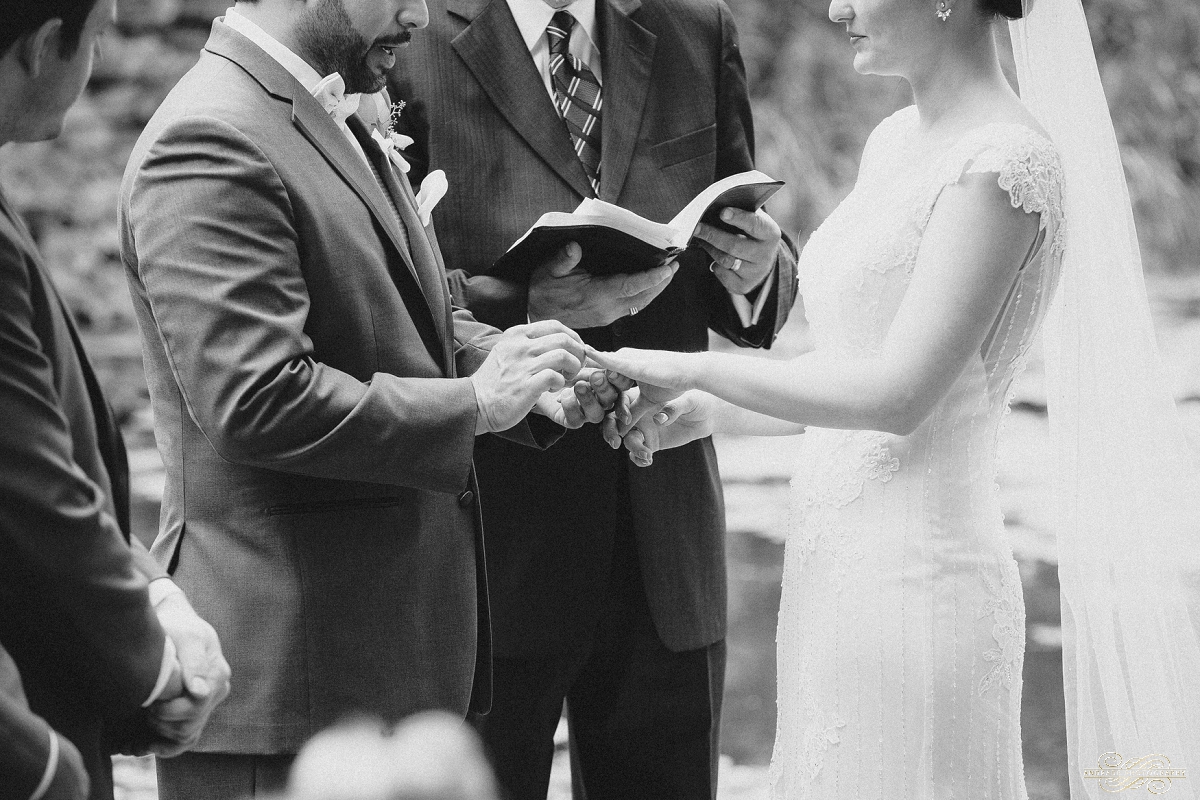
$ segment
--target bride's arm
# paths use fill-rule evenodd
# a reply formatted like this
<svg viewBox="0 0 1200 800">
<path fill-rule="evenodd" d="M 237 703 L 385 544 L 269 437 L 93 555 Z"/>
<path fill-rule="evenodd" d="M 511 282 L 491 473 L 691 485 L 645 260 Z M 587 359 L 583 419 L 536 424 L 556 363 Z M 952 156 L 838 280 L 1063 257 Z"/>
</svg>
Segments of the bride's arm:
<svg viewBox="0 0 1200 800">
<path fill-rule="evenodd" d="M 911 282 L 877 356 L 856 358 L 816 350 L 785 362 L 718 353 L 672 354 L 663 359 L 657 354 L 622 351 L 626 357 L 605 365 L 641 380 L 661 386 L 702 389 L 740 408 L 773 418 L 822 427 L 881 430 L 901 434 L 910 433 L 925 419 L 971 360 L 975 359 L 1037 234 L 1040 218 L 1011 206 L 1008 193 L 1000 188 L 994 174 L 971 174 L 942 191 L 926 229 Z M 729 424 L 750 424 L 754 418 L 742 418 Z"/>
</svg>

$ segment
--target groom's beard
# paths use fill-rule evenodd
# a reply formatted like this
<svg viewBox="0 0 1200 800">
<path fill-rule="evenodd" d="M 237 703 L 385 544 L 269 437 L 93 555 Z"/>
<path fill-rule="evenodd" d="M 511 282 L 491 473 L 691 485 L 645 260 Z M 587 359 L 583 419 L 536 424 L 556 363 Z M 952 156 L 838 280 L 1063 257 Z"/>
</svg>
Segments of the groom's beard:
<svg viewBox="0 0 1200 800">
<path fill-rule="evenodd" d="M 373 45 L 395 46 L 406 43 L 412 38 L 408 32 L 381 38 L 374 42 L 368 41 L 354 28 L 341 0 L 324 0 L 299 20 L 296 35 L 300 46 L 323 76 L 338 72 L 344 79 L 346 93 L 375 93 L 386 86 L 386 74 L 381 74 L 371 67 L 367 57 Z"/>
</svg>

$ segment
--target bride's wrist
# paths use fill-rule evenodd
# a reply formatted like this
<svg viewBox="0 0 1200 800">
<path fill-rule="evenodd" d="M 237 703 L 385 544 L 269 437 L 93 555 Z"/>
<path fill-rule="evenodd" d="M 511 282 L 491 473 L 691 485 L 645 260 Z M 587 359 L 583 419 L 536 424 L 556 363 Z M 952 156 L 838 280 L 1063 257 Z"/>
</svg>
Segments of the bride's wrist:
<svg viewBox="0 0 1200 800">
<path fill-rule="evenodd" d="M 714 371 L 714 353 L 706 351 L 691 354 L 693 362 L 687 372 L 684 390 L 696 390 L 709 392 L 709 383 Z"/>
</svg>

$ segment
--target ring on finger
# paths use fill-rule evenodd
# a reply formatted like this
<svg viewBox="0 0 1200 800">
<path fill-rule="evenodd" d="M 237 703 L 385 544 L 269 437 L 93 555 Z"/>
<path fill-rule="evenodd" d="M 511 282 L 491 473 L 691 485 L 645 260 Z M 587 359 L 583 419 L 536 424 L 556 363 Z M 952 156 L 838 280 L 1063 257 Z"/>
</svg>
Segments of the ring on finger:
<svg viewBox="0 0 1200 800">
<path fill-rule="evenodd" d="M 639 309 L 635 306 L 631 306 L 629 309 L 629 315 L 632 316 L 636 315 L 639 311 Z"/>
<path fill-rule="evenodd" d="M 729 267 L 730 271 L 736 272 L 740 270 L 743 262 L 741 258 L 735 258 L 733 264 Z"/>
</svg>

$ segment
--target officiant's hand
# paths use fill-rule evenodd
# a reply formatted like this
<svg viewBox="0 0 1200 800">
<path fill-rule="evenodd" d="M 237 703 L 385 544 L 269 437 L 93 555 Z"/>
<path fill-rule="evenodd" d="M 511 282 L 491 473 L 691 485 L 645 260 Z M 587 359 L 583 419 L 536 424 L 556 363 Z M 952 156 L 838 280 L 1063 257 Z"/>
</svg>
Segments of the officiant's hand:
<svg viewBox="0 0 1200 800">
<path fill-rule="evenodd" d="M 545 392 L 558 392 L 576 378 L 585 361 L 584 344 L 578 334 L 556 321 L 546 320 L 512 327 L 500 334 L 484 362 L 470 378 L 475 392 L 477 408 L 476 433 L 498 432 L 512 428 L 533 409 Z"/>
<path fill-rule="evenodd" d="M 606 326 L 618 319 L 644 309 L 667 287 L 678 268 L 677 262 L 636 273 L 595 276 L 577 267 L 583 251 L 577 243 L 571 242 L 547 262 L 536 268 L 530 276 L 527 310 L 530 321 L 555 319 L 572 328 L 586 328 Z"/>
<path fill-rule="evenodd" d="M 732 293 L 743 295 L 761 285 L 770 273 L 775 263 L 781 240 L 781 232 L 777 223 L 764 211 L 751 212 L 731 207 L 721 210 L 721 220 L 743 232 L 731 233 L 702 222 L 698 224 L 695 234 L 700 244 L 713 260 L 713 272 L 725 288 Z"/>
<path fill-rule="evenodd" d="M 716 398 L 703 392 L 691 390 L 663 404 L 652 414 L 642 417 L 622 438 L 632 462 L 639 467 L 652 466 L 654 453 L 660 450 L 674 448 L 712 434 L 715 417 L 722 403 Z"/>
</svg>

